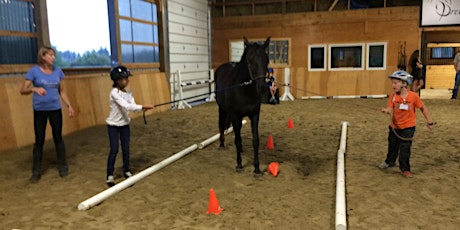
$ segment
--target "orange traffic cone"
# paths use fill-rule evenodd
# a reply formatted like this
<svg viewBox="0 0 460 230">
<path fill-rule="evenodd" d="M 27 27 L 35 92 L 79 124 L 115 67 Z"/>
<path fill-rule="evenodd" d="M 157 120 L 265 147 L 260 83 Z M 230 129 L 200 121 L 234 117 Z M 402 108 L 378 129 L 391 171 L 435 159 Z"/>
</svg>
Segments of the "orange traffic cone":
<svg viewBox="0 0 460 230">
<path fill-rule="evenodd" d="M 288 127 L 289 129 L 293 129 L 294 127 L 294 126 L 293 122 L 291 118 L 289 118 L 288 121 Z"/>
<path fill-rule="evenodd" d="M 270 134 L 268 138 L 268 143 L 267 141 L 266 148 L 269 149 L 274 149 L 274 144 L 272 135 Z"/>
<path fill-rule="evenodd" d="M 277 162 L 271 162 L 268 167 L 267 171 L 272 174 L 272 175 L 276 177 L 278 173 L 279 169 L 279 163 Z"/>
<path fill-rule="evenodd" d="M 222 209 L 219 205 L 217 198 L 213 189 L 211 187 L 209 197 L 208 209 L 206 213 L 207 214 L 212 214 L 210 213 L 217 215 L 225 209 L 223 207 Z"/>
</svg>

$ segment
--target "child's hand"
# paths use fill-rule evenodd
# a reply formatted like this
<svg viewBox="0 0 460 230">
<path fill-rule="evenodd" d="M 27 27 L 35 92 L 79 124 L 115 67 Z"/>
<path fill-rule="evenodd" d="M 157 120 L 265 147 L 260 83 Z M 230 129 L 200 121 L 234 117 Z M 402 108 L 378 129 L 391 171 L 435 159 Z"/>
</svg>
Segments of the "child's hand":
<svg viewBox="0 0 460 230">
<path fill-rule="evenodd" d="M 154 105 L 143 105 L 142 108 L 144 111 L 151 109 L 155 108 L 154 107 Z"/>
<path fill-rule="evenodd" d="M 391 112 L 389 108 L 382 108 L 381 111 L 383 113 L 390 114 L 390 112 Z"/>
<path fill-rule="evenodd" d="M 431 131 L 432 131 L 434 127 L 434 123 L 432 122 L 430 123 L 428 123 L 427 126 L 430 132 Z"/>
</svg>

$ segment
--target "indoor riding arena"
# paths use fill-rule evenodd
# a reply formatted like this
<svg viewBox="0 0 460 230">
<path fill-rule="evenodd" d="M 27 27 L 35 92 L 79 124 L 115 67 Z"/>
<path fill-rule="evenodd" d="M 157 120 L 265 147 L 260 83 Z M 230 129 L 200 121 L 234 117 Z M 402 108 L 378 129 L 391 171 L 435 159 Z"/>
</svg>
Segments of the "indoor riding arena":
<svg viewBox="0 0 460 230">
<path fill-rule="evenodd" d="M 460 127 L 460 103 L 456 94 L 460 80 L 460 20 L 455 12 L 460 11 L 460 2 L 439 0 L 272 0 L 185 0 L 0 0 L 0 118 L 0 229 L 342 229 L 458 229 L 460 225 Z M 415 112 L 415 134 L 406 137 L 404 131 L 413 127 L 400 127 L 401 113 Z M 112 131 L 128 127 L 129 158 L 126 162 L 126 133 L 121 132 L 113 139 Z M 110 153 L 114 151 L 113 140 L 117 147 L 113 175 L 110 170 Z M 394 143 L 398 143 L 394 162 L 386 158 Z M 47 113 L 43 142 L 39 117 Z M 58 104 L 58 108 L 41 109 L 43 105 Z M 238 166 L 237 154 L 242 157 L 242 170 Z M 406 167 L 407 151 L 410 157 L 410 170 Z M 64 76 L 51 83 L 55 73 Z M 262 175 L 257 174 L 257 156 Z M 116 118 L 126 123 L 111 123 Z"/>
</svg>

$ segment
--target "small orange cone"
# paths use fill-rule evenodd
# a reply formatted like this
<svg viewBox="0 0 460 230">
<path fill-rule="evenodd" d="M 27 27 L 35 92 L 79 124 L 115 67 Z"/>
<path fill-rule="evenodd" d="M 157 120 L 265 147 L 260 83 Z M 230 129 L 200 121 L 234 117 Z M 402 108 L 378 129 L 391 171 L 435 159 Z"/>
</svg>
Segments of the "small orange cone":
<svg viewBox="0 0 460 230">
<path fill-rule="evenodd" d="M 271 162 L 268 167 L 267 171 L 272 174 L 272 175 L 276 177 L 278 173 L 279 169 L 279 163 L 277 162 Z"/>
<path fill-rule="evenodd" d="M 268 143 L 267 141 L 266 148 L 269 149 L 274 149 L 274 144 L 272 135 L 270 134 L 268 138 Z"/>
<path fill-rule="evenodd" d="M 293 129 L 294 127 L 294 126 L 293 122 L 291 118 L 289 118 L 288 121 L 288 127 L 289 129 Z"/>
<path fill-rule="evenodd" d="M 216 196 L 214 191 L 211 187 L 209 197 L 208 209 L 206 213 L 207 214 L 212 214 L 210 213 L 217 215 L 225 209 L 221 207 L 220 207 Z"/>
</svg>

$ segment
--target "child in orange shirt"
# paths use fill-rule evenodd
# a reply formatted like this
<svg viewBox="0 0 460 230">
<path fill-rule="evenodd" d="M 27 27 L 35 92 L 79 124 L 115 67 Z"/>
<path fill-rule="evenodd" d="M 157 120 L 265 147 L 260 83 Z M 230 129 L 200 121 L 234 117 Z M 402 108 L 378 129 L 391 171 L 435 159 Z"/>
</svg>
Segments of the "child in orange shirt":
<svg viewBox="0 0 460 230">
<path fill-rule="evenodd" d="M 406 88 L 412 83 L 413 77 L 405 71 L 395 71 L 390 77 L 394 91 L 390 96 L 386 108 L 382 108 L 381 111 L 388 114 L 392 114 L 392 120 L 389 127 L 388 146 L 388 151 L 386 159 L 383 163 L 378 166 L 383 170 L 396 165 L 396 160 L 399 154 L 399 167 L 404 177 L 413 177 L 410 168 L 410 160 L 412 139 L 415 133 L 416 117 L 416 108 L 420 109 L 426 120 L 429 130 L 432 130 L 434 124 L 426 106 L 423 103 L 417 93 L 414 93 Z"/>
</svg>

